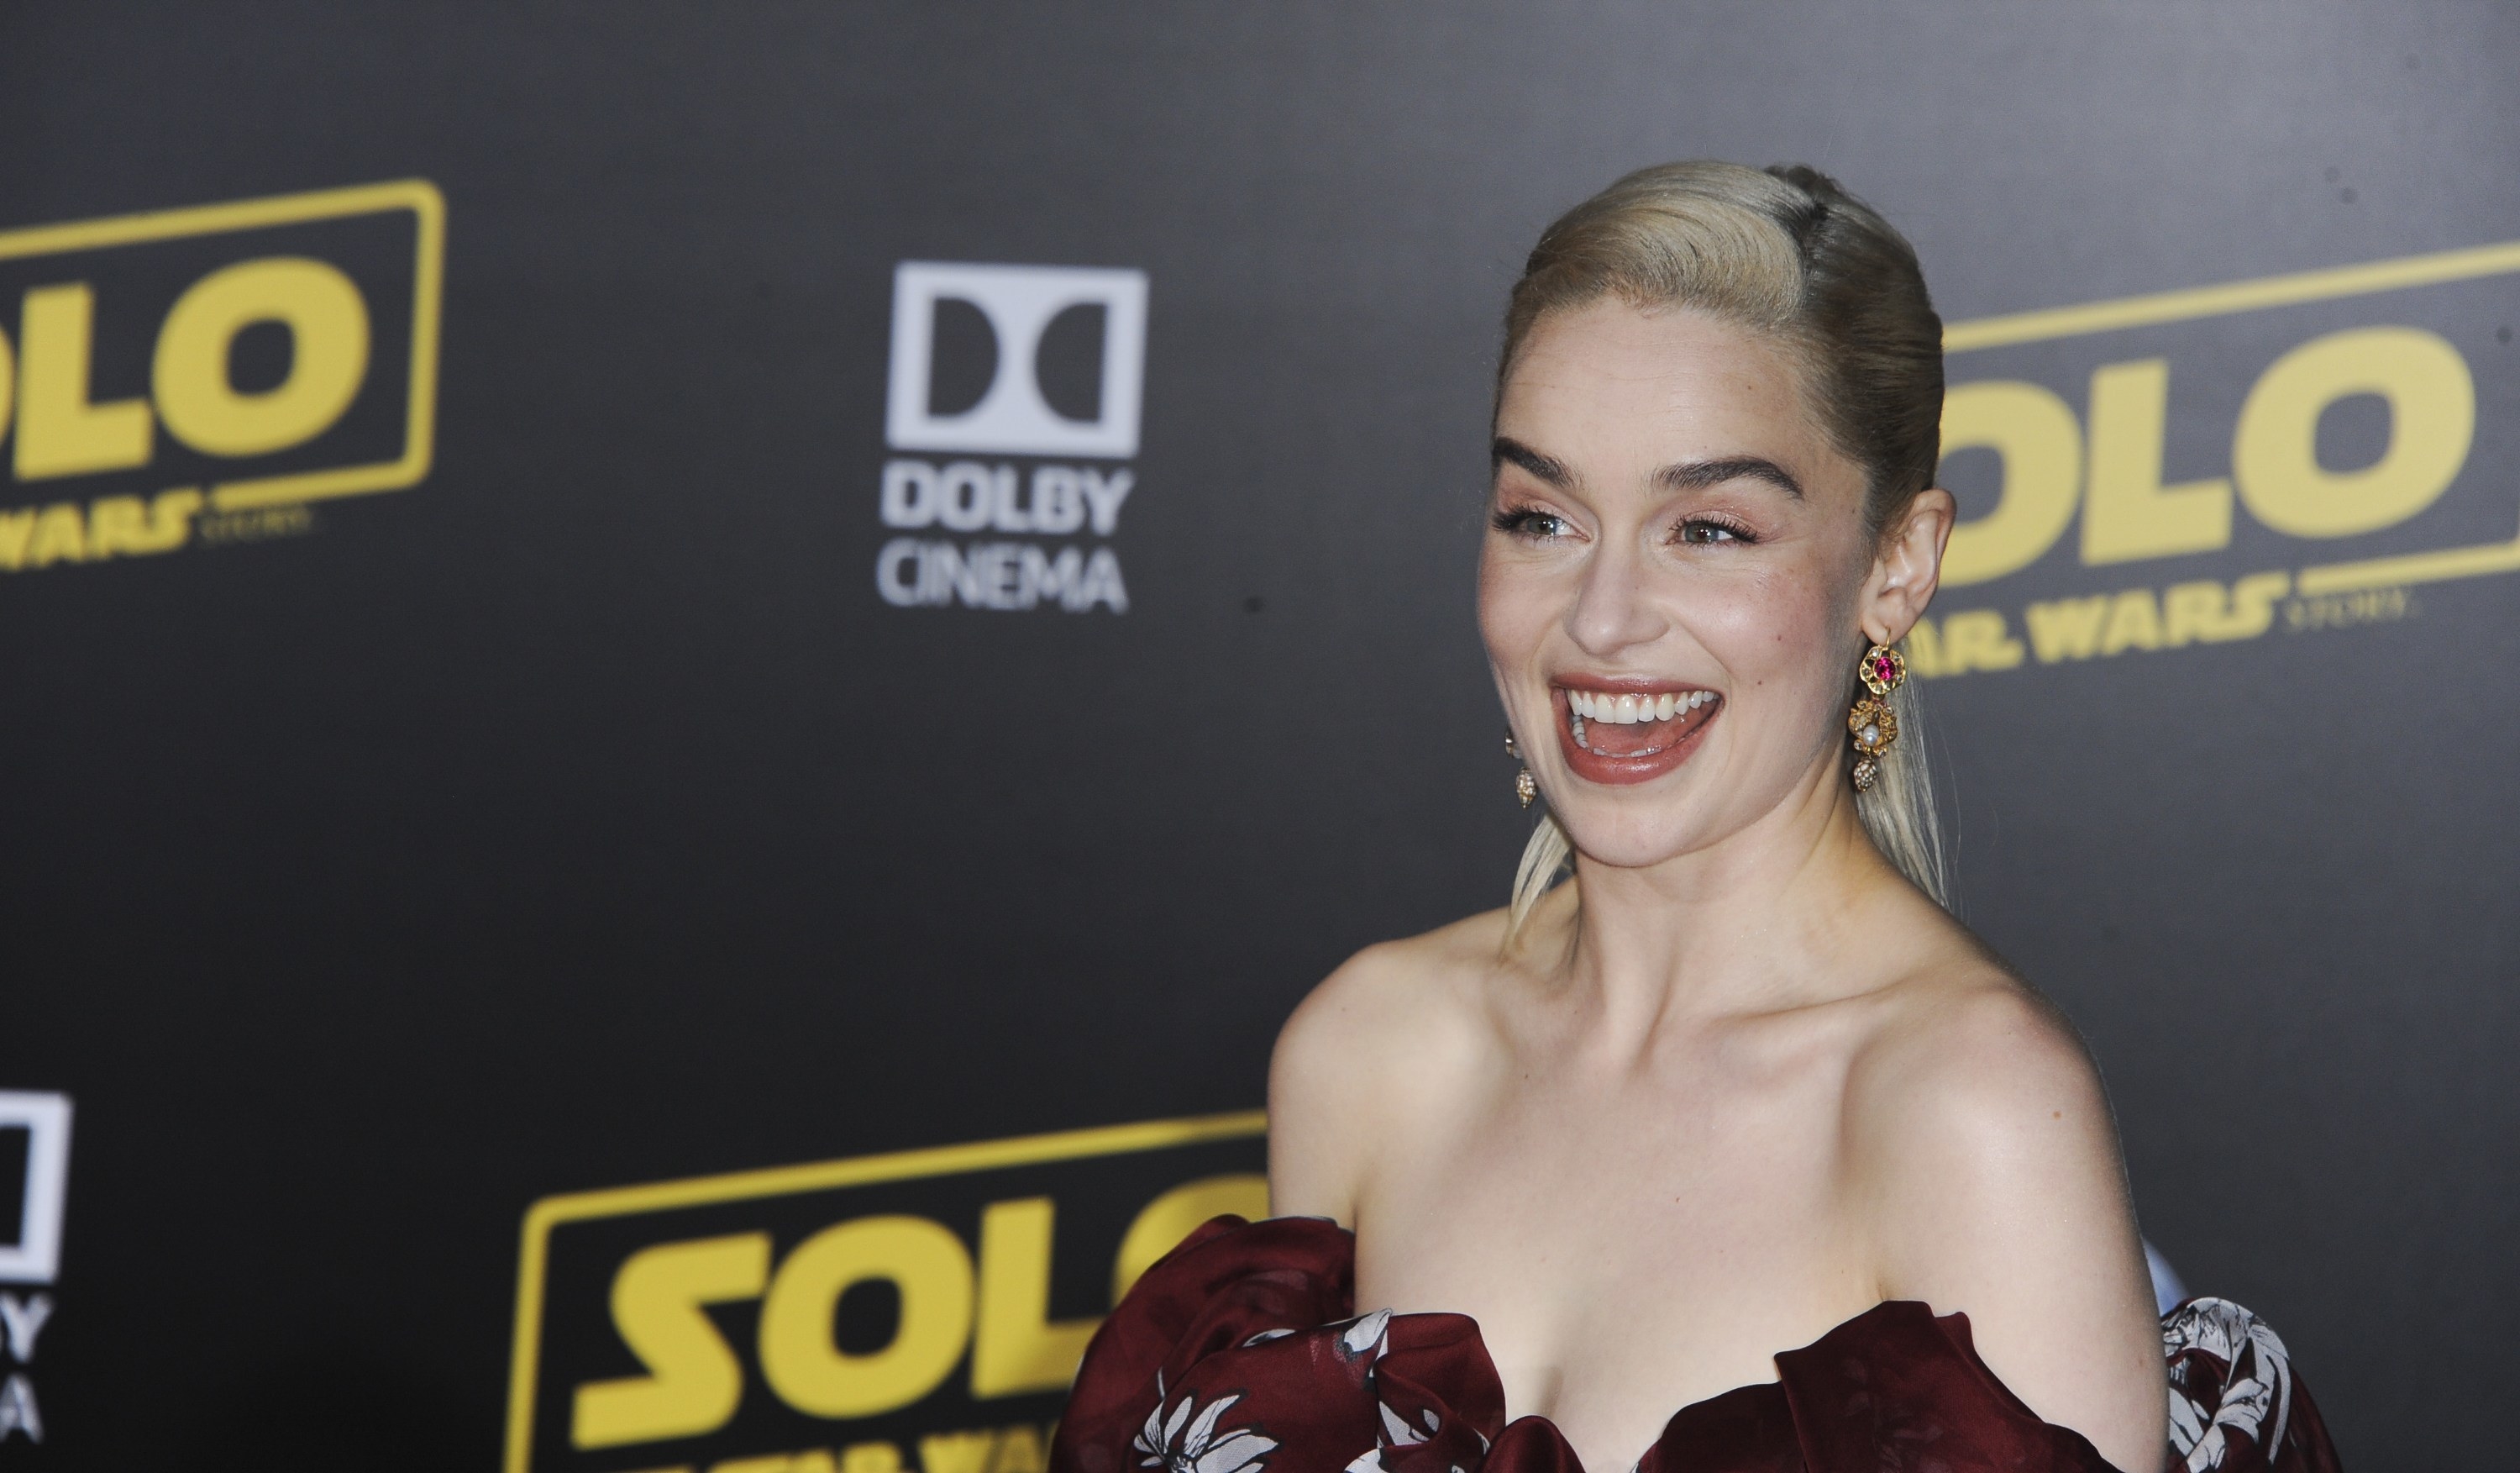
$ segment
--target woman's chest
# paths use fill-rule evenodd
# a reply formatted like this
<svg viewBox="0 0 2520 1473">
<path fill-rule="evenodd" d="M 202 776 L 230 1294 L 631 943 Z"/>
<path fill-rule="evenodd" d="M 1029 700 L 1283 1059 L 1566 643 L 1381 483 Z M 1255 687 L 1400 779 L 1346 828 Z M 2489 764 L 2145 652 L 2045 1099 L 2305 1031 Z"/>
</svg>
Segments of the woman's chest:
<svg viewBox="0 0 2520 1473">
<path fill-rule="evenodd" d="M 1831 1122 L 1810 1101 L 1746 1093 L 1729 1100 L 1605 1101 L 1599 1109 L 1526 1095 L 1514 1109 L 1478 1111 L 1379 1170 L 1358 1206 L 1358 1307 L 1459 1312 L 1476 1317 L 1513 1415 L 1540 1413 L 1556 1422 L 1580 1450 L 1590 1444 L 1624 1467 L 1680 1405 L 1774 1376 L 1773 1353 L 1809 1342 L 1878 1299 L 1865 1246 L 1851 1224 Z"/>
</svg>

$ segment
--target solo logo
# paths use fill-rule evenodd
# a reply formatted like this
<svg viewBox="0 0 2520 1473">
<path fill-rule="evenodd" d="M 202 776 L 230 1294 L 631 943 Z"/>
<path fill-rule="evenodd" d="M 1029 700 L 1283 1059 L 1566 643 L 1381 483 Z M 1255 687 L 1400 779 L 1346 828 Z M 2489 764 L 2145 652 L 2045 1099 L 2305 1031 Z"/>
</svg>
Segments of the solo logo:
<svg viewBox="0 0 2520 1473">
<path fill-rule="evenodd" d="M 2023 590 L 2017 599 L 1938 615 L 1912 634 L 1912 661 L 1922 674 L 1949 675 L 2255 638 L 2282 621 L 2297 630 L 2404 616 L 2408 585 L 2520 570 L 2520 500 L 2510 480 L 2470 470 L 2507 465 L 2520 449 L 2520 425 L 2486 411 L 2511 400 L 2512 274 L 2520 272 L 2520 242 L 1953 324 L 1945 334 L 1953 377 L 1943 419 L 1946 481 L 1963 495 L 1964 520 L 1952 536 L 1943 580 L 1958 602 L 1975 600 L 1971 585 Z M 2127 586 L 2125 572 L 2138 565 L 2170 584 Z"/>
<path fill-rule="evenodd" d="M 0 232 L 0 437 L 9 482 L 0 502 L 0 572 L 169 552 L 202 537 L 231 539 L 304 529 L 307 501 L 411 486 L 428 474 L 433 426 L 444 207 L 434 185 L 412 180 Z"/>
<path fill-rule="evenodd" d="M 1137 270 L 912 261 L 895 268 L 886 439 L 893 450 L 962 454 L 957 460 L 894 457 L 883 468 L 878 502 L 881 523 L 894 529 L 1064 536 L 1088 530 L 1095 539 L 1111 537 L 1135 479 L 1130 467 L 1059 463 L 1020 465 L 992 456 L 1131 459 L 1137 454 L 1143 394 L 1148 278 Z M 876 583 L 883 599 L 898 607 L 953 605 L 1003 610 L 1128 608 L 1117 557 L 1110 547 L 896 538 L 878 553 Z"/>
<path fill-rule="evenodd" d="M 1066 1388 L 1100 1317 L 1150 1264 L 1216 1214 L 1266 1215 L 1261 1115 L 1253 1112 L 1060 1133 L 547 1198 L 527 1212 L 519 1266 L 506 1473 L 1039 1473 Z"/>
<path fill-rule="evenodd" d="M 51 1286 L 58 1273 L 68 1175 L 71 1107 L 68 1096 L 52 1092 L 0 1091 L 0 1284 Z M 0 1446 L 18 1437 L 41 1444 L 45 1433 L 32 1373 L 41 1333 L 54 1314 L 55 1301 L 51 1293 L 0 1290 Z"/>
</svg>

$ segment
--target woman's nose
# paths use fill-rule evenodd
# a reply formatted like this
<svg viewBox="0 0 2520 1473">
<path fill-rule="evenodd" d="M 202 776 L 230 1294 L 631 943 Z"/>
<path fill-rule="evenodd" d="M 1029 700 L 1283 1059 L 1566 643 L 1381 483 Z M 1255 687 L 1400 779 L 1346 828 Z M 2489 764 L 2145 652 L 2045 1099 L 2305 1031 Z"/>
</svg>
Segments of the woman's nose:
<svg viewBox="0 0 2520 1473">
<path fill-rule="evenodd" d="M 1647 596 L 1645 571 L 1636 553 L 1605 544 L 1586 567 L 1569 622 L 1570 636 L 1588 654 L 1606 658 L 1634 646 L 1652 642 L 1664 631 L 1665 622 Z"/>
</svg>

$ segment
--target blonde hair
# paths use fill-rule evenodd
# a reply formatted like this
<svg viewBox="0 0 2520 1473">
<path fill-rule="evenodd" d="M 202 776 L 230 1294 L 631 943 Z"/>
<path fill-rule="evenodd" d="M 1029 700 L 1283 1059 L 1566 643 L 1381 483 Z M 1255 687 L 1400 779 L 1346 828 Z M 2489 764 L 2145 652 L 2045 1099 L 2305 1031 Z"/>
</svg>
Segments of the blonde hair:
<svg viewBox="0 0 2520 1473">
<path fill-rule="evenodd" d="M 1931 482 L 1937 465 L 1943 388 L 1941 330 L 1912 246 L 1879 215 L 1825 175 L 1801 164 L 1758 168 L 1695 160 L 1636 170 L 1567 212 L 1543 233 L 1510 296 L 1498 376 L 1500 393 L 1533 326 L 1547 315 L 1611 297 L 1642 307 L 1688 306 L 1778 338 L 1800 360 L 1817 410 L 1834 444 L 1868 472 L 1867 526 L 1877 538 Z M 1875 847 L 1919 889 L 1948 907 L 1948 881 L 1916 697 L 1911 684 L 1890 697 L 1902 736 L 1883 756 L 1873 787 L 1855 796 L 1858 814 Z M 1508 942 L 1572 859 L 1571 842 L 1553 815 L 1544 815 L 1525 848 L 1509 912 Z M 1861 689 L 1850 672 L 1849 705 Z M 1859 648 L 1845 652 L 1851 672 Z"/>
</svg>

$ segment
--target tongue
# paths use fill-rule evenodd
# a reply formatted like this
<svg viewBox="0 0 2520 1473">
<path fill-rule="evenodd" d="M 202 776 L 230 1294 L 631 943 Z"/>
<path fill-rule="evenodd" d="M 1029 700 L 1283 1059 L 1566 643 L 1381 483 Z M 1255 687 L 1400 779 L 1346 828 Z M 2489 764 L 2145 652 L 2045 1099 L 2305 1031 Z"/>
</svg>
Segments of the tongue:
<svg viewBox="0 0 2520 1473">
<path fill-rule="evenodd" d="M 1586 723 L 1585 734 L 1590 751 L 1606 757 L 1631 757 L 1644 755 L 1667 748 L 1683 738 L 1714 709 L 1711 705 L 1664 720 L 1620 724 L 1595 721 Z"/>
</svg>

